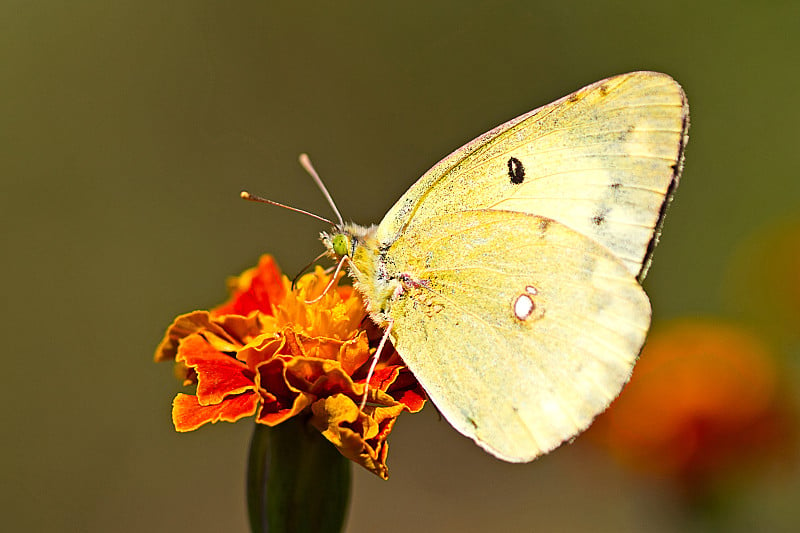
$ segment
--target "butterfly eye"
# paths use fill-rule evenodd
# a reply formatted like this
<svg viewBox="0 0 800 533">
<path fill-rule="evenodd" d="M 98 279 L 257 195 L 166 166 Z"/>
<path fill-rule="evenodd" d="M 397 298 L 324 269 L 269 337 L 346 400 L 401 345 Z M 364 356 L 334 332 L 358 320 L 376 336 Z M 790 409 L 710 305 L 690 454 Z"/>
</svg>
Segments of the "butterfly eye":
<svg viewBox="0 0 800 533">
<path fill-rule="evenodd" d="M 350 240 L 348 236 L 344 234 L 340 233 L 334 236 L 331 242 L 333 250 L 338 256 L 344 256 L 349 255 L 350 244 Z"/>
</svg>

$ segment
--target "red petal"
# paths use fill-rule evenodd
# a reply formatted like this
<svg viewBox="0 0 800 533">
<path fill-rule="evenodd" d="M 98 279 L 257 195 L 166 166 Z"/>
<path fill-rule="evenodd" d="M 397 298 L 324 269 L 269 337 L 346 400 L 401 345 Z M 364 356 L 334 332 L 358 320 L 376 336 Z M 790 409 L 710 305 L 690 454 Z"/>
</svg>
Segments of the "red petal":
<svg viewBox="0 0 800 533">
<path fill-rule="evenodd" d="M 285 298 L 286 289 L 283 282 L 280 270 L 271 255 L 262 255 L 257 267 L 246 272 L 239 278 L 239 283 L 245 285 L 235 290 L 228 302 L 212 310 L 215 315 L 233 314 L 245 316 L 256 310 L 269 315 L 273 315 L 272 305 L 277 304 Z"/>
</svg>

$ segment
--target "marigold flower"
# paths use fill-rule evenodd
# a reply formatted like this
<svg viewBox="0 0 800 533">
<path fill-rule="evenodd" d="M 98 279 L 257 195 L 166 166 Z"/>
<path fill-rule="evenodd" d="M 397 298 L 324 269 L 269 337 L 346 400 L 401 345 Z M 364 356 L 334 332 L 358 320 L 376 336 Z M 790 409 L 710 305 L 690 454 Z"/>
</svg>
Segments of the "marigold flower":
<svg viewBox="0 0 800 533">
<path fill-rule="evenodd" d="M 599 416 L 589 433 L 621 461 L 640 470 L 675 479 L 688 494 L 700 494 L 716 480 L 792 450 L 796 441 L 795 416 L 782 389 L 775 364 L 759 339 L 732 325 L 709 322 L 677 322 L 652 335 L 645 347 L 630 382 L 605 414 Z"/>
<path fill-rule="evenodd" d="M 273 426 L 302 413 L 348 458 L 386 479 L 387 438 L 399 414 L 404 411 L 417 412 L 424 406 L 425 394 L 388 341 L 367 387 L 366 373 L 382 333 L 367 317 L 360 295 L 349 286 L 336 286 L 323 294 L 332 278 L 320 268 L 300 278 L 294 290 L 270 256 L 264 255 L 256 267 L 229 282 L 232 294 L 229 301 L 209 311 L 197 311 L 179 316 L 168 329 L 156 352 L 155 361 L 175 360 L 184 384 L 196 384 L 195 395 L 179 393 L 173 403 L 173 421 L 177 431 L 191 431 L 209 422 L 232 421 L 255 415 L 255 422 Z M 366 388 L 367 402 L 363 410 L 359 407 Z"/>
</svg>

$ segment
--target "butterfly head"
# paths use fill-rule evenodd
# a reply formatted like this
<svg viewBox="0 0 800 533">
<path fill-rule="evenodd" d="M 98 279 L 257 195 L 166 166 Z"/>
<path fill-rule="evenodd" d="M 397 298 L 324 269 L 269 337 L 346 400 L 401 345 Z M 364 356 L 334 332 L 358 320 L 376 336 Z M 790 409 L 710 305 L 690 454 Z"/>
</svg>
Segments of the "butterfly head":
<svg viewBox="0 0 800 533">
<path fill-rule="evenodd" d="M 372 239 L 376 228 L 375 226 L 365 227 L 354 224 L 335 225 L 332 232 L 322 232 L 320 237 L 329 255 L 337 260 L 346 257 L 353 258 L 356 254 L 357 249 Z"/>
</svg>

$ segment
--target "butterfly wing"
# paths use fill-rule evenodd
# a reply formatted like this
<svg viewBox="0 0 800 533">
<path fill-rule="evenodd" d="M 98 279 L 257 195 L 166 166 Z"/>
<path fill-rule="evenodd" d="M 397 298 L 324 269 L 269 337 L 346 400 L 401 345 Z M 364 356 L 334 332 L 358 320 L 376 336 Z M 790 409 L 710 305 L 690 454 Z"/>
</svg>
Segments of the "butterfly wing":
<svg viewBox="0 0 800 533">
<path fill-rule="evenodd" d="M 646 273 L 652 251 L 656 243 L 665 210 L 679 179 L 688 127 L 688 105 L 681 87 L 667 75 L 653 72 L 633 72 L 597 82 L 557 101 L 509 121 L 474 140 L 442 160 L 416 182 L 387 214 L 378 229 L 377 237 L 380 243 L 391 244 L 402 234 L 431 217 L 472 209 L 512 210 L 551 218 L 607 246 L 640 281 Z"/>
<path fill-rule="evenodd" d="M 426 219 L 402 235 L 385 253 L 387 276 L 411 279 L 402 293 L 390 302 L 387 314 L 394 322 L 392 336 L 397 349 L 445 418 L 461 432 L 501 459 L 518 462 L 532 460 L 585 429 L 596 415 L 607 407 L 628 379 L 645 337 L 650 318 L 649 301 L 634 277 L 608 249 L 557 222 L 541 217 L 513 212 L 482 210 L 443 215 Z"/>
</svg>

